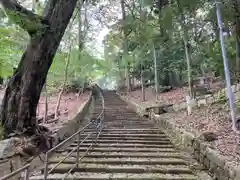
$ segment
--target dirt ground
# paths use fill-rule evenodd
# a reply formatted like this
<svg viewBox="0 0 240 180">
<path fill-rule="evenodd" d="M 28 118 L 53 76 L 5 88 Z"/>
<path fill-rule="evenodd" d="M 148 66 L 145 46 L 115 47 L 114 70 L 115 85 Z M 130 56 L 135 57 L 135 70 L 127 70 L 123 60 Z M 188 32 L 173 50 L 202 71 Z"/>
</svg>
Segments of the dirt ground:
<svg viewBox="0 0 240 180">
<path fill-rule="evenodd" d="M 46 126 L 50 129 L 54 131 L 56 131 L 61 125 L 63 123 L 69 120 L 69 117 L 72 117 L 77 111 L 81 106 L 81 105 L 87 101 L 90 95 L 90 92 L 86 92 L 82 94 L 81 95 L 77 100 L 77 97 L 75 93 L 72 93 L 64 94 L 61 99 L 59 110 L 60 113 L 59 118 L 57 121 L 51 123 L 47 122 L 50 121 L 54 119 L 55 118 L 52 118 L 45 123 L 41 123 Z M 54 113 L 58 98 L 58 94 L 54 95 L 52 95 L 52 96 L 48 98 L 48 115 L 50 115 Z M 41 97 L 39 101 L 39 103 L 37 113 L 39 118 L 44 116 L 45 112 L 45 98 L 43 97 Z"/>
<path fill-rule="evenodd" d="M 46 126 L 52 130 L 56 131 L 58 127 L 62 125 L 61 124 L 70 119 L 67 119 L 72 116 L 80 107 L 83 103 L 87 101 L 90 95 L 90 92 L 86 92 L 82 94 L 81 95 L 77 100 L 77 97 L 75 93 L 73 93 L 63 94 L 60 102 L 59 113 L 60 111 L 59 119 L 56 121 L 52 123 L 48 123 L 48 122 L 42 124 L 45 126 Z M 58 98 L 58 94 L 55 94 L 48 97 L 48 115 L 50 115 L 54 113 Z M 40 97 L 39 104 L 37 110 L 37 117 L 40 118 L 44 116 L 45 112 L 45 97 L 41 96 L 43 97 Z M 4 91 L 0 91 L 0 102 L 1 102 L 4 95 Z M 48 120 L 50 121 L 54 118 L 50 119 Z"/>
<path fill-rule="evenodd" d="M 208 108 L 206 107 L 194 110 L 194 112 L 189 117 L 185 111 L 173 113 L 167 113 L 166 116 L 175 122 L 179 128 L 183 128 L 188 130 L 188 131 L 200 133 L 207 131 L 211 131 L 217 133 L 218 139 L 213 142 L 214 147 L 219 150 L 222 155 L 226 155 L 229 162 L 234 165 L 240 165 L 240 135 L 233 131 L 230 119 L 230 114 L 228 110 L 228 106 L 219 104 L 214 104 Z M 163 102 L 166 104 L 171 104 L 179 102 L 184 100 L 186 94 L 183 90 L 179 88 L 169 92 L 160 94 L 162 103 Z M 145 105 L 146 104 L 155 104 L 155 97 L 151 89 L 147 89 L 146 96 L 146 102 L 142 103 L 141 98 L 141 90 L 133 91 L 129 96 L 133 101 L 139 104 Z"/>
</svg>

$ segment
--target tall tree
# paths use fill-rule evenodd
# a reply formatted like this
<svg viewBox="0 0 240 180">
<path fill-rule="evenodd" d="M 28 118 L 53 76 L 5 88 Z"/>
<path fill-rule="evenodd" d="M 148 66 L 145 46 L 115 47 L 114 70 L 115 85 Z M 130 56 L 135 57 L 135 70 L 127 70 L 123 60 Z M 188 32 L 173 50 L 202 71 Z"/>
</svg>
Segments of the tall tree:
<svg viewBox="0 0 240 180">
<path fill-rule="evenodd" d="M 127 57 L 128 55 L 128 46 L 127 31 L 125 23 L 126 23 L 126 15 L 125 4 L 124 0 L 121 0 L 121 4 L 122 16 L 122 24 L 123 36 L 124 40 L 123 45 L 124 53 L 124 57 Z M 129 68 L 129 63 L 128 61 L 125 65 L 125 81 L 128 93 L 129 92 L 130 92 L 131 87 L 130 86 Z"/>
<path fill-rule="evenodd" d="M 49 0 L 45 8 L 43 16 L 38 15 L 18 4 L 16 0 L 0 0 L 0 2 L 9 18 L 30 34 L 30 41 L 23 55 L 19 64 L 7 86 L 1 109 L 1 115 L 0 119 L 4 129 L 4 138 L 8 138 L 11 133 L 21 133 L 25 132 L 28 135 L 39 134 L 39 129 L 36 120 L 36 110 L 42 88 L 45 82 L 48 71 L 51 65 L 57 49 L 75 8 L 77 0 Z"/>
<path fill-rule="evenodd" d="M 186 20 L 183 13 L 184 13 L 183 11 L 179 0 L 177 0 L 178 12 L 179 10 L 180 18 L 180 23 L 183 35 L 182 35 L 184 46 L 185 51 L 185 55 L 187 63 L 188 82 L 189 88 L 189 95 L 191 99 L 194 98 L 193 86 L 192 77 L 192 73 L 190 51 L 191 44 L 189 42 L 188 31 L 186 23 Z"/>
</svg>

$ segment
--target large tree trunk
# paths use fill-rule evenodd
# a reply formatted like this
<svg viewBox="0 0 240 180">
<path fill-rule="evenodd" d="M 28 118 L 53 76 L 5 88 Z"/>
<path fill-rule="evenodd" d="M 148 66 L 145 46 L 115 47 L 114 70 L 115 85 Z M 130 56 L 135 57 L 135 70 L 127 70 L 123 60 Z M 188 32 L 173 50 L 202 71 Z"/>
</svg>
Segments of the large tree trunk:
<svg viewBox="0 0 240 180">
<path fill-rule="evenodd" d="M 77 0 L 51 0 L 48 4 L 45 13 L 44 19 L 48 22 L 49 26 L 45 28 L 37 29 L 36 33 L 32 34 L 30 41 L 13 76 L 7 86 L 1 110 L 1 119 L 4 129 L 4 138 L 8 138 L 11 133 L 16 132 L 28 132 L 27 135 L 31 135 L 37 133 L 36 110 L 42 88 L 45 82 L 47 74 L 65 30 L 73 13 Z M 2 0 L 0 1 L 5 9 L 14 11 L 16 8 L 10 9 L 13 7 L 9 5 L 9 0 Z M 24 29 L 28 31 L 30 29 Z"/>
</svg>

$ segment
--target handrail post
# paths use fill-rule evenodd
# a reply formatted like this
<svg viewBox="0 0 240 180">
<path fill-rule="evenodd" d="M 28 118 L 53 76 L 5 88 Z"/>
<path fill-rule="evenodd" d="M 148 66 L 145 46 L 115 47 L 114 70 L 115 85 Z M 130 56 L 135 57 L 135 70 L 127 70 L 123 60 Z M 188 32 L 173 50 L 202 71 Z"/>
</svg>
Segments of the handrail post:
<svg viewBox="0 0 240 180">
<path fill-rule="evenodd" d="M 80 134 L 79 132 L 77 139 L 78 139 L 77 142 L 77 151 L 76 164 L 76 168 L 80 167 L 79 166 L 79 155 L 80 141 Z"/>
<path fill-rule="evenodd" d="M 48 154 L 47 152 L 45 158 L 45 162 L 44 175 L 44 180 L 47 180 L 48 172 Z"/>
<path fill-rule="evenodd" d="M 30 171 L 29 166 L 26 170 L 25 168 L 24 176 L 24 180 L 29 180 Z"/>
</svg>

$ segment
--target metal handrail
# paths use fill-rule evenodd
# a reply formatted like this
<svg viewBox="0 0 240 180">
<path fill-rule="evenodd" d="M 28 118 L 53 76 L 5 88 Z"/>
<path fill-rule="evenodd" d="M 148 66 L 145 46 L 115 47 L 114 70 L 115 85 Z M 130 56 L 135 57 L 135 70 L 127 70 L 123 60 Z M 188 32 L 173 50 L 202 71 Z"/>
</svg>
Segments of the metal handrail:
<svg viewBox="0 0 240 180">
<path fill-rule="evenodd" d="M 62 142 L 60 143 L 56 146 L 51 149 L 46 153 L 45 160 L 44 176 L 44 180 L 47 180 L 48 174 L 50 173 L 56 168 L 70 156 L 73 152 L 77 150 L 77 154 L 76 161 L 72 166 L 67 173 L 62 179 L 63 180 L 65 180 L 68 176 L 73 170 L 73 169 L 78 167 L 79 163 L 79 162 L 88 152 L 91 147 L 92 147 L 93 143 L 91 143 L 91 144 L 82 156 L 80 158 L 79 149 L 81 144 L 90 137 L 93 133 L 88 134 L 86 138 L 80 142 L 80 134 L 88 127 L 97 121 L 99 121 L 99 122 L 96 128 L 97 132 L 96 133 L 96 140 L 97 140 L 102 130 L 102 121 L 103 123 L 105 105 L 104 98 L 102 92 L 100 92 L 100 94 L 102 101 L 102 110 L 98 117 L 94 121 L 90 121 L 87 125 Z M 71 140 L 73 140 L 76 136 L 77 138 L 77 147 L 74 148 L 65 156 L 53 167 L 49 170 L 48 169 L 49 161 L 49 157 L 50 153 L 51 153 L 59 147 L 63 146 L 65 144 Z"/>
<path fill-rule="evenodd" d="M 98 139 L 102 131 L 103 125 L 102 127 L 104 117 L 105 109 L 105 103 L 102 91 L 100 90 L 99 89 L 102 102 L 102 110 L 98 117 L 93 121 L 90 122 L 85 126 L 69 137 L 48 151 L 47 152 L 45 156 L 45 161 L 44 176 L 44 180 L 47 180 L 47 177 L 49 173 L 50 173 L 63 162 L 76 150 L 77 150 L 77 152 L 76 163 L 72 166 L 68 172 L 64 177 L 62 180 L 66 179 L 69 174 L 71 173 L 74 168 L 78 167 L 79 163 L 79 162 L 88 152 L 91 147 L 92 147 L 93 143 L 92 143 L 81 157 L 79 157 L 79 151 L 80 145 L 90 137 L 90 136 L 94 134 L 93 132 L 88 134 L 80 143 L 80 135 L 85 129 L 91 125 L 96 121 L 100 121 L 99 122 L 96 128 L 97 132 L 96 133 L 96 140 Z M 74 148 L 61 160 L 52 168 L 48 171 L 49 157 L 50 153 L 51 153 L 68 142 L 72 140 L 76 137 L 77 135 L 77 147 Z M 27 163 L 27 164 L 16 170 L 0 178 L 0 180 L 7 180 L 11 178 L 24 171 L 24 180 L 29 180 L 30 174 L 30 169 L 31 163 Z"/>
<path fill-rule="evenodd" d="M 1 178 L 0 179 L 1 180 L 6 180 L 17 175 L 18 174 L 24 171 L 25 171 L 24 180 L 28 180 L 29 178 L 30 170 L 29 172 L 30 164 L 29 162 L 28 164 L 27 164 L 16 170 L 6 175 Z"/>
</svg>

